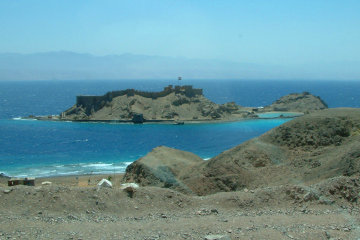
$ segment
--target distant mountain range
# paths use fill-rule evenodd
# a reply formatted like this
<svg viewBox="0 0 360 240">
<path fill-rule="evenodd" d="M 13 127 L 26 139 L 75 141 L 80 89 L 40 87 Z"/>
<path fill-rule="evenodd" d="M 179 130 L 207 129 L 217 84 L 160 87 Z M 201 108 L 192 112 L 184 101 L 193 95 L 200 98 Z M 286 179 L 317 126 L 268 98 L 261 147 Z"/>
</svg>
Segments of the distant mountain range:
<svg viewBox="0 0 360 240">
<path fill-rule="evenodd" d="M 96 56 L 89 54 L 82 54 L 73 52 L 61 51 L 59 52 L 49 52 L 29 54 L 7 53 L 0 54 L 0 80 L 84 80 L 115 79 L 172 79 L 181 76 L 188 79 L 353 79 L 360 76 L 359 64 L 355 63 L 347 64 L 334 64 L 331 66 L 298 66 L 294 67 L 274 66 L 234 62 L 230 61 L 196 59 L 192 59 L 177 57 L 169 57 L 126 54 L 118 55 Z"/>
</svg>

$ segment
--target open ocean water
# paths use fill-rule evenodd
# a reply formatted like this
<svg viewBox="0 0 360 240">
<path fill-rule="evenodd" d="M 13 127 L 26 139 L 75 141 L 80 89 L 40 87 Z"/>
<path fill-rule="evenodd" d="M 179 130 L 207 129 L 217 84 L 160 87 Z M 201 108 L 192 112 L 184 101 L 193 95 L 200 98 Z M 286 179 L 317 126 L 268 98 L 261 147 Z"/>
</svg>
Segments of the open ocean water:
<svg viewBox="0 0 360 240">
<path fill-rule="evenodd" d="M 76 95 L 102 95 L 109 91 L 131 88 L 148 91 L 159 91 L 168 84 L 176 85 L 178 81 L 166 81 L 138 80 L 134 81 L 0 81 L 0 172 L 13 176 L 50 176 L 95 173 L 104 173 L 108 174 L 124 172 L 127 165 L 133 161 L 143 156 L 157 146 L 164 145 L 195 153 L 206 160 L 247 140 L 260 135 L 273 128 L 289 120 L 287 119 L 250 120 L 228 123 L 171 125 L 163 124 L 143 124 L 145 125 L 60 122 L 54 122 L 23 120 L 17 120 L 20 116 L 58 114 L 74 104 Z M 281 96 L 291 93 L 307 91 L 322 98 L 331 107 L 360 107 L 360 81 L 233 81 L 199 80 L 195 81 L 183 80 L 181 85 L 192 85 L 197 88 L 203 88 L 205 96 L 217 103 L 223 103 L 233 101 L 240 105 L 258 107 L 270 104 Z"/>
</svg>

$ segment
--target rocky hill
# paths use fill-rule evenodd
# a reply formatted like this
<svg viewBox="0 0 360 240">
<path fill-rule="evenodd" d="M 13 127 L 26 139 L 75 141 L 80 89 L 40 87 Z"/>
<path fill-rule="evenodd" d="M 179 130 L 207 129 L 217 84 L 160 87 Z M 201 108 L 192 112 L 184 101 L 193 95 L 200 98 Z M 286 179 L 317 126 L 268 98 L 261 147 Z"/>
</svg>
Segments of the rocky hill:
<svg viewBox="0 0 360 240">
<path fill-rule="evenodd" d="M 149 171 L 139 178 L 139 174 L 147 163 L 148 158 L 152 159 L 164 155 L 168 159 L 172 159 L 172 150 L 165 148 L 158 148 L 152 153 L 140 160 L 136 161 L 128 167 L 124 179 L 134 181 L 146 185 L 154 185 L 159 186 L 159 180 L 163 186 L 194 193 L 198 195 L 204 195 L 224 191 L 234 191 L 246 188 L 254 188 L 286 184 L 309 183 L 316 183 L 329 178 L 340 176 L 352 176 L 360 173 L 360 109 L 328 109 L 297 118 L 278 127 L 257 138 L 251 140 L 229 150 L 207 161 L 193 161 L 194 155 L 187 162 L 181 159 L 182 167 L 178 168 L 176 161 L 171 163 L 158 161 L 158 165 L 152 165 L 152 169 L 162 169 L 162 171 Z M 166 178 L 162 177 L 165 173 L 170 177 Z M 350 193 L 349 198 L 355 197 Z"/>
<path fill-rule="evenodd" d="M 78 96 L 76 104 L 72 107 L 61 114 L 61 120 L 117 120 L 141 122 L 148 121 L 155 121 L 178 120 L 184 121 L 199 120 L 224 120 L 254 116 L 250 110 L 241 107 L 233 103 L 229 103 L 221 105 L 215 103 L 204 97 L 202 93 L 202 89 L 195 89 L 190 86 L 175 86 L 175 89 L 170 85 L 161 92 L 142 92 L 131 89 L 115 92 L 110 92 L 102 96 Z"/>
<path fill-rule="evenodd" d="M 170 148 L 163 146 L 154 149 L 144 157 L 136 161 L 127 168 L 127 173 L 125 177 L 127 182 L 140 182 L 144 186 L 151 185 L 149 186 L 166 187 L 175 189 L 183 192 L 192 193 L 192 192 L 182 181 L 182 173 L 185 172 L 191 171 L 191 168 L 202 163 L 203 159 L 192 153 Z"/>
<path fill-rule="evenodd" d="M 292 94 L 282 97 L 271 105 L 264 108 L 244 107 L 238 105 L 233 102 L 222 104 L 217 104 L 204 97 L 201 89 L 195 89 L 190 86 L 176 86 L 174 87 L 170 85 L 160 92 L 144 92 L 131 89 L 109 92 L 102 96 L 78 96 L 76 104 L 69 109 L 60 114 L 60 120 L 81 121 L 108 121 L 131 122 L 139 123 L 146 122 L 177 121 L 190 121 L 237 120 L 247 118 L 256 118 L 258 113 L 278 111 L 276 112 L 292 112 L 307 113 L 328 108 L 326 103 L 319 98 L 314 96 L 307 92 L 300 94 Z M 38 119 L 43 120 L 40 116 Z"/>
<path fill-rule="evenodd" d="M 327 104 L 319 97 L 313 95 L 308 92 L 304 92 L 302 93 L 295 93 L 284 96 L 279 99 L 270 105 L 265 107 L 266 112 L 267 111 L 278 111 L 283 112 L 281 111 L 290 112 L 298 112 L 307 113 L 325 109 L 328 108 Z"/>
</svg>

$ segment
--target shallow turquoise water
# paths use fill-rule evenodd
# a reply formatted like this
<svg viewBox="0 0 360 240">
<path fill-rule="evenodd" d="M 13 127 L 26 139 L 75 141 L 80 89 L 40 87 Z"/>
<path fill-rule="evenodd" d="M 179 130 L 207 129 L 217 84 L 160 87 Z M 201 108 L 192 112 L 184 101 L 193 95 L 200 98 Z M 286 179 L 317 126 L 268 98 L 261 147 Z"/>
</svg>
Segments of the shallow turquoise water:
<svg viewBox="0 0 360 240">
<path fill-rule="evenodd" d="M 282 116 L 285 117 L 295 117 L 303 115 L 300 113 L 294 113 L 282 112 L 270 113 L 272 112 L 268 112 L 266 113 L 256 114 L 261 118 L 277 118 Z"/>
</svg>

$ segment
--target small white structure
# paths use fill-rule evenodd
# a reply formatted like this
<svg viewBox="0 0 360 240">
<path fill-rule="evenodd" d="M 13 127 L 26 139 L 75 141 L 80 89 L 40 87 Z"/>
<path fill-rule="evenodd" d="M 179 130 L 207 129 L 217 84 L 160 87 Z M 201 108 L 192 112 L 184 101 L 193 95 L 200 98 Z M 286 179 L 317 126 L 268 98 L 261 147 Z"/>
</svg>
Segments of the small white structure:
<svg viewBox="0 0 360 240">
<path fill-rule="evenodd" d="M 139 185 L 135 183 L 123 183 L 125 184 L 121 184 L 121 189 L 124 190 L 127 188 L 130 188 L 128 187 L 135 189 L 139 188 Z"/>
<path fill-rule="evenodd" d="M 45 185 L 51 185 L 53 183 L 49 181 L 45 181 L 40 184 Z"/>
<path fill-rule="evenodd" d="M 112 184 L 109 180 L 105 179 L 103 179 L 97 184 L 98 188 L 106 187 L 111 188 L 112 188 Z"/>
</svg>

